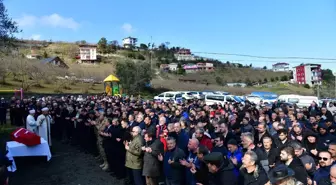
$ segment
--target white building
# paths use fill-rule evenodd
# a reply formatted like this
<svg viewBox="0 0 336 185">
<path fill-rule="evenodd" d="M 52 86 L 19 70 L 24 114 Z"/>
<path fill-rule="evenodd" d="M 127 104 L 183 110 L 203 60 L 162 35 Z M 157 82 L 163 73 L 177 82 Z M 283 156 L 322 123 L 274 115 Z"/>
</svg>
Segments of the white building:
<svg viewBox="0 0 336 185">
<path fill-rule="evenodd" d="M 311 86 L 321 84 L 322 80 L 322 74 L 321 65 L 319 64 L 303 64 L 293 68 L 293 79 L 294 83 L 303 84 L 307 84 Z"/>
<path fill-rule="evenodd" d="M 80 48 L 78 49 L 80 50 L 79 53 L 79 59 L 82 61 L 80 62 L 89 63 L 94 63 L 97 59 L 97 47 L 96 45 L 82 44 L 84 45 L 79 45 Z"/>
<path fill-rule="evenodd" d="M 136 46 L 137 40 L 137 38 L 130 37 L 126 37 L 128 38 L 124 38 L 122 41 L 124 49 L 125 48 L 131 48 L 135 46 Z"/>
<path fill-rule="evenodd" d="M 196 60 L 196 57 L 191 53 L 190 49 L 187 49 L 184 48 L 180 49 L 176 54 L 175 52 L 174 56 L 178 61 L 192 61 Z"/>
<path fill-rule="evenodd" d="M 275 71 L 290 71 L 290 65 L 288 63 L 280 62 L 282 63 L 277 63 L 272 65 L 272 70 Z"/>
<path fill-rule="evenodd" d="M 171 71 L 177 71 L 177 68 L 178 64 L 176 63 L 171 63 L 169 64 L 168 64 L 170 72 Z"/>
<path fill-rule="evenodd" d="M 188 55 L 174 54 L 174 57 L 179 61 L 192 61 L 196 60 L 195 56 L 193 55 Z"/>
</svg>

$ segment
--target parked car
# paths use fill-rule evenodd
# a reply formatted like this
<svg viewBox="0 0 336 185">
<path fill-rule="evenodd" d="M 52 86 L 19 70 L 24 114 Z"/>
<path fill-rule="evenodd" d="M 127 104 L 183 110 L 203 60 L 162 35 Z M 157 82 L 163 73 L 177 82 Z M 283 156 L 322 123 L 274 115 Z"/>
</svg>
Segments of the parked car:
<svg viewBox="0 0 336 185">
<path fill-rule="evenodd" d="M 172 91 L 167 91 L 169 92 L 165 92 L 158 95 L 154 97 L 154 100 L 157 101 L 165 101 L 163 102 L 174 101 L 176 103 L 181 103 L 183 100 L 182 94 L 180 92 Z"/>
<path fill-rule="evenodd" d="M 198 91 L 192 91 L 190 92 L 194 97 L 194 98 L 202 100 L 202 98 L 203 100 L 205 96 L 202 92 Z"/>
<path fill-rule="evenodd" d="M 182 95 L 182 98 L 185 100 L 190 100 L 195 98 L 191 92 L 189 91 L 180 91 Z"/>
</svg>

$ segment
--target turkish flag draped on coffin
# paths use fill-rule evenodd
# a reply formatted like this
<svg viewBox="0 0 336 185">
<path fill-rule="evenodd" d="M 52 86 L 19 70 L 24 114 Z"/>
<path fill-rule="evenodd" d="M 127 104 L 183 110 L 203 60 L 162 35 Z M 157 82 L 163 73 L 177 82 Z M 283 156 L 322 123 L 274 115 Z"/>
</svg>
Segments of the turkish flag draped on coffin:
<svg viewBox="0 0 336 185">
<path fill-rule="evenodd" d="M 33 146 L 41 144 L 41 140 L 40 136 L 39 136 L 32 132 L 24 128 L 19 128 L 17 129 L 11 133 L 11 139 L 19 143 L 25 144 L 27 146 Z"/>
</svg>

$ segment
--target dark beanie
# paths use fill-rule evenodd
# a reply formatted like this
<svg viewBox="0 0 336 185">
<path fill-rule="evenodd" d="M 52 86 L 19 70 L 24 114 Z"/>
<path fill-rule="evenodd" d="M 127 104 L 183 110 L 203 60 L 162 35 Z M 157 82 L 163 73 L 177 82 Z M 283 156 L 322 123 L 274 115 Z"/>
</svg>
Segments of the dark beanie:
<svg viewBox="0 0 336 185">
<path fill-rule="evenodd" d="M 238 144 L 236 140 L 234 139 L 230 139 L 227 144 L 236 145 L 237 147 Z"/>
</svg>

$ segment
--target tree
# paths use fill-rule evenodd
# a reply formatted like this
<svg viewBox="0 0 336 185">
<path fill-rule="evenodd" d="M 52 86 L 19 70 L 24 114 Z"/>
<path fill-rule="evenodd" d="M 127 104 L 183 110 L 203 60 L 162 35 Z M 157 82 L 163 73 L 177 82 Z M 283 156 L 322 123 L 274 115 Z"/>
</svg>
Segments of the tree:
<svg viewBox="0 0 336 185">
<path fill-rule="evenodd" d="M 125 91 L 125 92 L 129 94 L 133 94 L 140 91 L 149 83 L 152 78 L 152 73 L 150 63 L 146 62 L 135 62 L 127 60 L 128 61 L 118 62 L 116 65 L 116 74 L 119 78 L 120 79 L 120 83 Z"/>
<path fill-rule="evenodd" d="M 11 42 L 15 39 L 14 34 L 19 32 L 18 26 L 17 25 L 8 15 L 7 10 L 3 2 L 3 0 L 0 0 L 0 46 L 2 50 L 9 47 L 9 46 L 13 46 L 13 42 Z"/>
<path fill-rule="evenodd" d="M 252 68 L 252 63 L 248 66 L 251 68 Z"/>
<path fill-rule="evenodd" d="M 219 85 L 223 85 L 223 79 L 221 77 L 217 76 L 216 77 L 215 79 L 217 84 Z"/>
<path fill-rule="evenodd" d="M 9 62 L 9 57 L 1 57 L 0 60 L 0 72 L 1 84 L 6 84 L 6 79 L 10 74 L 11 69 L 10 71 L 10 69 L 12 64 L 10 60 Z"/>
<path fill-rule="evenodd" d="M 107 53 L 107 49 L 108 45 L 107 40 L 105 37 L 102 37 L 98 42 L 98 47 L 97 45 L 98 52 L 103 53 Z"/>
<path fill-rule="evenodd" d="M 250 79 L 248 77 L 247 79 L 246 77 L 245 82 L 247 86 L 252 86 L 253 85 Z"/>
<path fill-rule="evenodd" d="M 335 79 L 335 75 L 334 77 L 332 70 L 328 69 L 324 69 L 326 70 L 322 70 L 322 77 L 323 81 L 325 81 L 327 83 L 333 83 Z"/>
<path fill-rule="evenodd" d="M 239 63 L 238 66 L 238 68 L 243 68 L 243 65 Z"/>
<path fill-rule="evenodd" d="M 275 81 L 279 81 L 279 77 L 275 77 Z"/>
<path fill-rule="evenodd" d="M 272 82 L 276 81 L 275 80 L 272 76 L 271 81 Z"/>
<path fill-rule="evenodd" d="M 262 83 L 262 79 L 258 79 L 258 83 L 261 84 Z"/>
<path fill-rule="evenodd" d="M 266 78 L 264 78 L 264 83 L 267 83 L 268 81 L 268 79 Z"/>
<path fill-rule="evenodd" d="M 76 41 L 76 44 L 81 45 L 82 44 L 86 44 L 88 43 L 84 40 L 80 40 L 82 41 Z"/>
<path fill-rule="evenodd" d="M 304 84 L 303 87 L 309 89 L 310 89 L 310 88 L 309 84 Z"/>
<path fill-rule="evenodd" d="M 283 81 L 288 81 L 288 76 L 286 75 L 282 75 L 284 76 L 281 76 L 280 80 Z"/>
<path fill-rule="evenodd" d="M 43 58 L 48 58 L 48 54 L 45 50 L 43 53 Z"/>
<path fill-rule="evenodd" d="M 180 63 L 177 65 L 177 74 L 183 75 L 184 73 L 185 75 L 185 70 Z"/>
<path fill-rule="evenodd" d="M 148 46 L 146 44 L 142 43 L 140 45 L 140 49 L 147 50 L 148 48 Z"/>
<path fill-rule="evenodd" d="M 267 66 L 264 66 L 263 69 L 266 70 L 267 70 Z"/>
<path fill-rule="evenodd" d="M 166 45 L 163 43 L 161 43 L 158 48 L 160 49 L 158 50 L 166 50 Z"/>
</svg>

